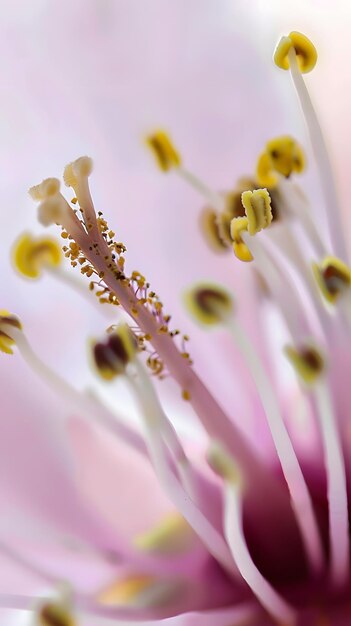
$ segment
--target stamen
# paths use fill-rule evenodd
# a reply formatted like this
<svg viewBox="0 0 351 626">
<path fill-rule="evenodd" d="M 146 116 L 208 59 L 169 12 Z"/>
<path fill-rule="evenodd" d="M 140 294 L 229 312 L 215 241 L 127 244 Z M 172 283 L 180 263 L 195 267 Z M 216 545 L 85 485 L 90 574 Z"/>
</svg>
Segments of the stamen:
<svg viewBox="0 0 351 626">
<path fill-rule="evenodd" d="M 134 545 L 141 550 L 164 555 L 171 554 L 180 554 L 188 551 L 190 548 L 194 539 L 194 532 L 190 526 L 183 517 L 178 514 L 170 514 L 159 524 L 150 531 L 138 536 L 134 539 Z"/>
<path fill-rule="evenodd" d="M 253 261 L 253 257 L 248 247 L 243 238 L 243 233 L 248 231 L 248 217 L 239 217 L 233 219 L 231 223 L 231 234 L 233 241 L 233 250 L 236 257 L 240 260 L 244 262 L 249 262 Z"/>
<path fill-rule="evenodd" d="M 163 171 L 168 172 L 170 169 L 179 167 L 181 163 L 181 159 L 170 138 L 166 132 L 162 130 L 157 130 L 146 139 L 147 144 L 152 151 L 159 167 Z"/>
<path fill-rule="evenodd" d="M 351 269 L 338 258 L 332 256 L 328 256 L 323 259 L 320 265 L 316 264 L 312 266 L 316 281 L 321 292 L 327 302 L 334 305 L 339 298 L 345 291 L 351 287 Z"/>
<path fill-rule="evenodd" d="M 245 210 L 246 217 L 238 217 L 233 219 L 231 223 L 231 234 L 233 241 L 233 246 L 234 254 L 241 260 L 245 262 L 254 260 L 243 234 L 247 231 L 251 237 L 261 230 L 266 228 L 271 224 L 272 220 L 271 200 L 267 189 L 256 189 L 250 192 L 250 190 L 243 192 L 241 198 L 243 206 Z"/>
<path fill-rule="evenodd" d="M 200 214 L 199 225 L 200 223 L 200 228 L 210 248 L 215 252 L 227 252 L 229 246 L 227 242 L 223 237 L 221 228 L 219 222 L 219 217 L 213 209 L 209 208 L 205 208 Z"/>
<path fill-rule="evenodd" d="M 155 607 L 175 599 L 181 590 L 182 586 L 181 582 L 173 579 L 169 580 L 141 574 L 142 575 L 131 575 L 114 583 L 100 593 L 97 601 L 103 605 L 114 607 L 119 606 L 125 607 L 130 606 L 134 608 Z"/>
<path fill-rule="evenodd" d="M 293 608 L 283 599 L 263 576 L 254 563 L 248 549 L 243 529 L 243 515 L 242 510 L 243 490 L 237 469 L 232 460 L 225 450 L 217 444 L 213 444 L 209 452 L 209 461 L 212 469 L 222 477 L 225 483 L 225 497 L 224 530 L 227 541 L 234 559 L 241 574 L 259 601 L 272 617 L 282 624 L 292 626 L 296 624 L 297 616 Z"/>
<path fill-rule="evenodd" d="M 21 332 L 22 326 L 18 318 L 5 310 L 0 310 L 0 352 L 3 352 L 7 354 L 13 354 L 13 347 L 16 343 L 13 337 L 13 330 L 16 329 Z"/>
<path fill-rule="evenodd" d="M 272 221 L 271 199 L 267 189 L 260 189 L 258 190 L 242 192 L 242 202 L 248 221 L 248 233 L 252 236 L 259 232 L 270 225 Z"/>
<path fill-rule="evenodd" d="M 217 309 L 218 320 L 232 335 L 237 346 L 246 362 L 248 368 L 257 387 L 284 475 L 290 492 L 292 506 L 294 510 L 309 560 L 314 571 L 319 574 L 323 566 L 323 552 L 318 528 L 313 509 L 311 498 L 295 452 L 280 412 L 280 408 L 269 378 L 263 365 L 250 339 L 234 317 L 226 315 L 220 319 L 221 310 Z M 196 291 L 194 290 L 194 299 Z"/>
<path fill-rule="evenodd" d="M 280 136 L 269 141 L 266 145 L 266 152 L 269 158 L 271 168 L 282 176 L 286 178 L 290 177 L 294 173 L 302 173 L 305 168 L 305 157 L 302 149 L 296 141 L 291 136 Z"/>
<path fill-rule="evenodd" d="M 2 346 L 1 341 L 5 334 L 7 338 L 7 345 L 13 346 L 16 345 L 23 358 L 32 370 L 51 388 L 61 397 L 65 397 L 72 407 L 75 407 L 79 414 L 92 419 L 103 425 L 111 432 L 118 436 L 120 440 L 131 446 L 143 454 L 146 454 L 140 437 L 137 432 L 130 427 L 116 414 L 112 414 L 98 399 L 92 392 L 82 393 L 78 391 L 40 359 L 34 351 L 28 341 L 16 317 L 8 315 L 6 317 L 3 311 L 3 317 L 0 311 L 0 350 Z"/>
<path fill-rule="evenodd" d="M 165 131 L 158 130 L 147 138 L 147 144 L 151 149 L 161 170 L 165 172 L 173 170 L 210 202 L 211 207 L 221 212 L 225 207 L 225 202 L 222 195 L 213 191 L 202 181 L 195 175 L 183 167 L 180 156 L 168 135 Z"/>
<path fill-rule="evenodd" d="M 23 233 L 14 244 L 13 251 L 13 259 L 15 267 L 19 273 L 28 278 L 39 278 L 44 268 L 49 267 L 57 268 L 61 264 L 62 258 L 61 248 L 56 240 L 50 237 L 35 237 L 28 233 Z"/>
<path fill-rule="evenodd" d="M 143 418 L 149 453 L 159 480 L 164 486 L 168 495 L 179 511 L 198 535 L 209 551 L 223 566 L 229 573 L 237 575 L 237 570 L 230 556 L 225 542 L 220 534 L 198 508 L 194 503 L 171 470 L 166 456 L 159 424 L 159 408 L 155 401 L 155 393 L 148 377 L 143 370 L 141 363 L 136 360 L 138 379 L 127 373 L 129 383 L 141 411 Z"/>
<path fill-rule="evenodd" d="M 285 353 L 290 362 L 293 366 L 296 372 L 306 385 L 312 384 L 317 380 L 324 369 L 324 360 L 319 350 L 313 345 L 311 344 L 303 346 L 300 350 L 288 345 L 285 349 Z"/>
<path fill-rule="evenodd" d="M 228 292 L 224 289 L 215 284 L 207 283 L 202 283 L 193 287 L 185 293 L 185 303 L 188 309 L 198 322 L 207 325 L 217 325 L 233 311 L 233 304 L 232 299 Z"/>
<path fill-rule="evenodd" d="M 329 512 L 329 525 L 331 560 L 331 578 L 336 587 L 343 587 L 349 579 L 350 557 L 348 506 L 346 475 L 341 439 L 330 393 L 326 380 L 322 378 L 317 382 L 314 391 L 317 404 L 325 453 L 325 460 L 327 476 Z"/>
<path fill-rule="evenodd" d="M 127 365 L 135 358 L 137 346 L 136 340 L 127 325 L 124 324 L 117 327 L 108 337 L 105 342 L 98 342 L 93 344 L 93 355 L 94 361 L 98 374 L 106 381 L 112 380 L 117 376 L 125 373 Z"/>
<path fill-rule="evenodd" d="M 274 61 L 279 68 L 286 70 L 291 69 L 289 53 L 293 50 L 297 60 L 300 73 L 307 73 L 313 70 L 317 61 L 317 50 L 311 41 L 304 35 L 296 31 L 292 31 L 288 37 L 282 37 L 277 46 L 274 55 Z"/>
<path fill-rule="evenodd" d="M 67 608 L 67 607 L 58 603 L 50 602 L 43 605 L 38 611 L 36 619 L 37 619 L 37 626 L 76 626 L 76 622 L 71 613 Z"/>
<path fill-rule="evenodd" d="M 256 170 L 256 174 L 257 180 L 260 186 L 263 187 L 275 188 L 278 183 L 278 176 L 274 172 L 269 154 L 267 152 L 263 152 L 259 157 L 257 163 Z"/>
<path fill-rule="evenodd" d="M 316 402 L 325 454 L 325 461 L 327 477 L 329 512 L 329 525 L 331 561 L 331 575 L 332 581 L 337 587 L 342 587 L 348 579 L 349 571 L 349 530 L 346 473 L 340 435 L 329 389 L 327 380 L 325 376 L 322 355 L 315 349 L 308 348 L 298 354 L 294 352 L 289 348 L 287 352 L 289 358 L 304 383 L 314 385 L 312 389 Z"/>
<path fill-rule="evenodd" d="M 136 322 L 143 336 L 151 342 L 158 356 L 181 387 L 183 395 L 191 402 L 209 436 L 223 440 L 237 459 L 240 466 L 254 481 L 258 480 L 271 486 L 273 479 L 243 437 L 239 430 L 223 411 L 207 389 L 199 379 L 190 365 L 189 356 L 186 352 L 178 350 L 173 340 L 174 333 L 169 331 L 166 318 L 163 314 L 161 303 L 154 292 L 147 292 L 147 298 L 143 297 L 148 287 L 143 278 L 142 285 L 135 290 L 135 272 L 129 279 L 123 270 L 124 258 L 119 255 L 126 249 L 123 245 L 107 239 L 110 231 L 104 219 L 102 236 L 98 238 L 88 233 L 72 210 L 70 208 L 73 232 L 68 224 L 66 230 L 75 240 L 75 247 L 71 256 L 73 265 L 81 256 L 86 264 L 80 269 L 90 277 L 94 272 L 98 275 L 108 294 L 106 299 L 121 304 L 125 310 Z M 275 496 L 283 499 L 283 493 L 275 488 Z M 111 250 L 117 250 L 117 260 L 115 253 Z"/>
<path fill-rule="evenodd" d="M 347 258 L 346 248 L 341 225 L 338 217 L 341 213 L 338 200 L 335 183 L 323 135 L 309 94 L 301 73 L 313 69 L 317 56 L 312 43 L 305 37 L 298 33 L 299 37 L 304 39 L 296 39 L 296 33 L 291 33 L 288 38 L 283 38 L 278 45 L 274 58 L 278 66 L 289 70 L 296 90 L 309 135 L 313 151 L 319 172 L 320 182 L 325 200 L 325 210 L 331 239 L 335 254 L 346 262 Z"/>
</svg>

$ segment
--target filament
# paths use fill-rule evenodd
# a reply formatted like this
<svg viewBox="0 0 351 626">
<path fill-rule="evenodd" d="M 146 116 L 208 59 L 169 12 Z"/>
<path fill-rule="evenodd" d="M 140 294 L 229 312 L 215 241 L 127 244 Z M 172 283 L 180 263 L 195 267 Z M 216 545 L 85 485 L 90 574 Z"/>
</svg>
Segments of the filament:
<svg viewBox="0 0 351 626">
<path fill-rule="evenodd" d="M 346 583 L 349 573 L 349 531 L 348 508 L 346 477 L 342 446 L 330 394 L 326 380 L 322 379 L 316 385 L 314 392 L 317 405 L 324 448 L 327 477 L 329 512 L 329 525 L 331 560 L 331 572 L 332 582 L 337 586 L 341 586 Z"/>
<path fill-rule="evenodd" d="M 157 416 L 158 407 L 154 403 L 154 399 L 150 393 L 150 387 L 146 384 L 147 376 L 135 379 L 132 375 L 128 375 L 128 381 L 142 413 L 149 454 L 160 482 L 165 488 L 167 493 L 177 508 L 192 527 L 210 552 L 223 566 L 230 574 L 238 576 L 237 570 L 231 557 L 224 539 L 197 507 L 179 482 L 171 470 L 165 453 L 164 446 L 158 425 Z"/>
<path fill-rule="evenodd" d="M 288 626 L 293 626 L 296 622 L 296 614 L 292 607 L 280 596 L 263 576 L 254 563 L 249 552 L 246 542 L 243 529 L 242 512 L 242 496 L 239 484 L 231 481 L 225 481 L 225 502 L 224 525 L 225 535 L 232 554 L 235 561 L 241 574 L 261 604 L 269 613 L 273 617 L 281 624 Z"/>
<path fill-rule="evenodd" d="M 319 573 L 323 567 L 324 560 L 321 540 L 309 492 L 290 438 L 281 415 L 277 399 L 268 376 L 253 345 L 243 329 L 234 318 L 227 320 L 226 326 L 233 336 L 234 340 L 245 360 L 258 390 L 281 465 L 290 493 L 292 505 L 300 530 L 305 548 L 311 567 L 315 573 Z"/>
<path fill-rule="evenodd" d="M 181 166 L 174 170 L 176 173 L 209 202 L 212 207 L 219 212 L 223 211 L 225 207 L 225 201 L 223 196 L 219 193 L 210 188 L 210 187 L 191 172 Z"/>
<path fill-rule="evenodd" d="M 347 253 L 341 225 L 338 216 L 341 214 L 333 175 L 328 153 L 320 125 L 305 83 L 297 63 L 295 48 L 292 46 L 288 54 L 291 75 L 301 106 L 319 172 L 320 180 L 324 195 L 325 201 L 326 216 L 332 243 L 335 254 L 347 263 Z"/>
</svg>

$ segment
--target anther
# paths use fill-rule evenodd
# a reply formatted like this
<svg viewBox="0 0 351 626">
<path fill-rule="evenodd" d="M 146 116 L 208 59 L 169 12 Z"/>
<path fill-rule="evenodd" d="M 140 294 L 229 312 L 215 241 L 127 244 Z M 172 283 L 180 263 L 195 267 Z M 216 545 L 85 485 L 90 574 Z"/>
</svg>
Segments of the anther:
<svg viewBox="0 0 351 626">
<path fill-rule="evenodd" d="M 137 347 L 137 341 L 127 325 L 123 324 L 116 328 L 114 332 L 108 336 L 105 342 L 98 342 L 93 345 L 93 357 L 95 366 L 100 376 L 106 380 L 113 380 L 117 376 L 125 373 L 126 367 L 135 358 Z"/>
<path fill-rule="evenodd" d="M 240 260 L 244 262 L 249 262 L 253 260 L 253 257 L 248 247 L 244 241 L 242 237 L 242 233 L 248 231 L 248 217 L 240 217 L 238 218 L 234 218 L 231 222 L 231 236 L 233 240 L 233 248 L 235 256 Z"/>
<path fill-rule="evenodd" d="M 62 258 L 61 248 L 56 240 L 50 237 L 35 237 L 28 233 L 23 233 L 15 243 L 13 249 L 13 261 L 17 271 L 25 277 L 34 279 L 40 277 L 42 270 L 46 267 L 50 267 L 54 268 L 60 265 Z"/>
<path fill-rule="evenodd" d="M 274 62 L 280 69 L 288 70 L 290 66 L 288 57 L 290 49 L 294 48 L 298 63 L 299 68 L 301 73 L 308 73 L 315 67 L 317 60 L 317 52 L 315 47 L 311 41 L 306 36 L 301 33 L 293 30 L 289 35 L 282 37 L 278 44 L 274 53 Z"/>
<path fill-rule="evenodd" d="M 325 364 L 324 359 L 320 351 L 312 344 L 310 345 L 305 345 L 299 349 L 290 346 L 286 346 L 284 351 L 288 359 L 303 382 L 308 385 L 313 385 L 319 378 L 325 368 Z"/>
<path fill-rule="evenodd" d="M 49 602 L 40 608 L 37 614 L 37 622 L 38 626 L 75 626 L 76 622 L 72 616 L 71 612 L 67 608 L 65 605 L 57 602 Z"/>
<path fill-rule="evenodd" d="M 268 157 L 272 172 L 276 172 L 285 177 L 289 177 L 293 173 L 302 173 L 305 168 L 305 157 L 302 149 L 295 139 L 289 136 L 279 136 L 267 142 L 265 152 Z"/>
<path fill-rule="evenodd" d="M 11 327 L 18 330 L 22 330 L 22 326 L 18 318 L 5 310 L 0 310 L 0 352 L 3 352 L 7 354 L 13 354 L 12 348 L 15 344 L 15 342 L 11 335 Z"/>
<path fill-rule="evenodd" d="M 222 216 L 217 214 L 212 208 L 205 208 L 200 214 L 199 224 L 206 241 L 211 249 L 216 252 L 226 252 L 229 246 L 228 242 L 223 238 L 224 223 L 221 229 L 220 221 L 222 221 Z"/>
<path fill-rule="evenodd" d="M 271 199 L 267 189 L 260 189 L 252 191 L 247 191 L 243 192 L 241 198 L 248 222 L 247 229 L 250 235 L 254 235 L 270 225 L 272 221 Z"/>
<path fill-rule="evenodd" d="M 146 142 L 153 153 L 158 165 L 162 171 L 166 172 L 181 165 L 181 160 L 180 156 L 167 133 L 162 130 L 158 130 L 146 138 Z"/>
<path fill-rule="evenodd" d="M 316 281 L 321 292 L 324 297 L 329 303 L 334 304 L 341 295 L 351 286 L 351 270 L 349 266 L 336 257 L 328 256 L 319 264 L 313 264 L 313 270 Z"/>
<path fill-rule="evenodd" d="M 210 283 L 203 283 L 195 286 L 185 293 L 185 302 L 188 309 L 195 319 L 200 322 L 207 325 L 215 325 L 224 321 L 233 311 L 233 301 L 229 293 L 223 287 Z"/>
<path fill-rule="evenodd" d="M 274 172 L 274 169 L 269 155 L 267 152 L 263 152 L 259 157 L 257 163 L 256 170 L 256 174 L 258 182 L 262 187 L 275 188 L 278 183 L 278 178 Z"/>
</svg>

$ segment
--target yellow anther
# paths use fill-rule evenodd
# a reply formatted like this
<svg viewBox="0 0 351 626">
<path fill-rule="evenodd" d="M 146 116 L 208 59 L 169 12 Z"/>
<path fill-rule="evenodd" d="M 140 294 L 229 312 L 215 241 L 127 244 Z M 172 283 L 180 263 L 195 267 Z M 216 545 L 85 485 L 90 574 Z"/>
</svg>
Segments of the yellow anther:
<svg viewBox="0 0 351 626">
<path fill-rule="evenodd" d="M 145 551 L 163 554 L 179 554 L 189 549 L 195 536 L 193 530 L 182 516 L 178 514 L 170 514 L 162 522 L 150 531 L 143 534 L 135 538 L 134 543 L 137 548 Z"/>
<path fill-rule="evenodd" d="M 134 336 L 126 324 L 122 324 L 115 329 L 108 337 L 105 342 L 98 342 L 93 344 L 93 357 L 95 366 L 100 376 L 107 381 L 113 380 L 117 376 L 124 373 L 128 363 L 134 359 L 137 349 L 137 344 Z"/>
<path fill-rule="evenodd" d="M 15 345 L 15 341 L 12 339 L 9 326 L 22 331 L 22 326 L 18 318 L 5 310 L 0 310 L 0 352 L 8 354 L 13 354 L 13 349 L 11 348 Z"/>
<path fill-rule="evenodd" d="M 286 346 L 284 351 L 288 359 L 294 368 L 296 372 L 305 384 L 311 385 L 317 380 L 324 370 L 325 365 L 323 357 L 319 350 L 313 345 L 302 346 L 302 349 L 297 349 L 291 346 Z"/>
<path fill-rule="evenodd" d="M 201 323 L 208 325 L 215 325 L 224 321 L 233 312 L 233 302 L 229 293 L 222 287 L 218 285 L 210 283 L 202 283 L 195 286 L 186 292 L 185 297 L 185 303 L 188 309 L 195 319 Z"/>
<path fill-rule="evenodd" d="M 266 145 L 266 154 L 267 154 L 271 165 L 271 169 L 274 170 L 285 177 L 289 177 L 293 172 L 300 173 L 305 169 L 305 159 L 303 151 L 297 142 L 291 136 L 280 136 L 269 141 Z"/>
<path fill-rule="evenodd" d="M 37 618 L 37 622 L 38 626 L 76 626 L 76 622 L 73 618 L 71 612 L 67 609 L 65 605 L 53 602 L 49 602 L 40 608 L 38 612 Z"/>
<path fill-rule="evenodd" d="M 135 604 L 139 596 L 149 590 L 158 581 L 155 577 L 148 575 L 136 575 L 134 576 L 130 576 L 118 581 L 110 586 L 99 594 L 98 600 L 101 604 L 109 606 L 128 605 Z"/>
<path fill-rule="evenodd" d="M 250 235 L 254 235 L 271 224 L 272 220 L 271 199 L 267 189 L 259 189 L 252 191 L 244 191 L 241 196 L 243 207 L 244 205 L 246 216 L 248 221 L 247 228 Z"/>
<path fill-rule="evenodd" d="M 228 243 L 224 239 L 222 235 L 222 231 L 219 222 L 222 218 L 222 216 L 217 215 L 215 211 L 210 208 L 206 208 L 201 212 L 199 221 L 201 230 L 209 246 L 213 251 L 218 252 L 223 252 L 227 251 L 228 247 Z"/>
<path fill-rule="evenodd" d="M 317 60 L 317 50 L 311 41 L 304 35 L 296 31 L 293 31 L 287 36 L 282 37 L 277 46 L 274 53 L 274 62 L 280 69 L 288 70 L 290 66 L 288 56 L 291 49 L 294 48 L 296 55 L 299 68 L 302 73 L 308 73 L 315 67 Z"/>
<path fill-rule="evenodd" d="M 253 257 L 248 247 L 242 238 L 241 233 L 248 231 L 248 217 L 240 217 L 238 218 L 234 218 L 231 222 L 231 236 L 233 240 L 233 248 L 235 256 L 239 259 L 244 262 L 249 262 L 253 260 Z"/>
<path fill-rule="evenodd" d="M 173 168 L 178 168 L 181 164 L 181 159 L 179 155 L 167 133 L 162 130 L 159 130 L 147 137 L 146 141 L 152 152 L 161 170 L 166 172 Z"/>
<path fill-rule="evenodd" d="M 207 459 L 210 466 L 214 472 L 225 480 L 233 484 L 237 484 L 241 482 L 241 477 L 237 467 L 233 459 L 220 443 L 215 442 L 211 444 L 207 454 Z"/>
<path fill-rule="evenodd" d="M 274 173 L 274 169 L 269 155 L 267 152 L 263 152 L 258 159 L 256 170 L 256 174 L 257 180 L 259 185 L 263 187 L 273 188 L 277 186 L 278 182 L 278 177 Z"/>
<path fill-rule="evenodd" d="M 351 268 L 338 258 L 331 256 L 327 256 L 320 265 L 316 264 L 312 266 L 315 278 L 322 294 L 329 303 L 334 304 L 338 298 L 345 290 L 351 286 Z"/>
<path fill-rule="evenodd" d="M 44 266 L 57 267 L 61 262 L 62 258 L 61 249 L 57 241 L 50 237 L 34 237 L 27 233 L 23 233 L 15 243 L 13 249 L 13 259 L 15 267 L 23 276 L 34 279 L 39 277 Z"/>
<path fill-rule="evenodd" d="M 60 189 L 60 181 L 56 178 L 47 178 L 37 185 L 30 188 L 29 191 L 30 196 L 36 201 L 42 201 L 47 199 L 50 197 L 54 196 L 59 193 Z"/>
</svg>

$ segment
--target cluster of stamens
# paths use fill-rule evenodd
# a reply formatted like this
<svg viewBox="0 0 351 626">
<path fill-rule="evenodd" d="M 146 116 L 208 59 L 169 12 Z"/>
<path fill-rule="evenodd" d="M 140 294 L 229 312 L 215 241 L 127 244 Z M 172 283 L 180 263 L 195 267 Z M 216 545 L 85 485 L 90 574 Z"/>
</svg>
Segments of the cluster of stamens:
<svg viewBox="0 0 351 626">
<path fill-rule="evenodd" d="M 235 256 L 243 262 L 255 261 L 269 287 L 273 305 L 288 338 L 282 350 L 298 376 L 303 394 L 308 389 L 307 405 L 312 407 L 311 416 L 318 422 L 324 453 L 328 505 L 329 559 L 328 564 L 311 491 L 300 465 L 300 461 L 284 419 L 274 380 L 248 332 L 237 317 L 233 298 L 224 286 L 201 281 L 185 293 L 185 306 L 196 321 L 209 328 L 219 327 L 231 336 L 256 387 L 286 484 L 282 485 L 251 449 L 232 420 L 228 418 L 194 371 L 186 343 L 189 337 L 169 328 L 171 317 L 164 313 L 163 304 L 140 271 L 126 272 L 125 245 L 117 241 L 102 212 L 95 213 L 88 184 L 93 162 L 84 156 L 67 166 L 64 173 L 65 183 L 75 191 L 70 205 L 61 194 L 59 180 L 51 178 L 32 188 L 31 194 L 39 203 L 39 219 L 44 225 L 60 224 L 64 256 L 90 280 L 89 287 L 100 303 L 121 306 L 133 321 L 129 324 L 110 324 L 103 339 L 92 343 L 92 358 L 97 374 L 107 382 L 123 375 L 138 402 L 144 424 L 148 453 L 156 472 L 172 501 L 228 576 L 246 583 L 258 601 L 277 623 L 296 626 L 298 612 L 258 568 L 247 544 L 243 523 L 246 498 L 254 494 L 257 483 L 266 488 L 287 516 L 294 515 L 313 585 L 327 573 L 334 588 L 342 592 L 350 580 L 349 508 L 343 450 L 336 411 L 333 405 L 332 352 L 339 337 L 336 328 L 339 314 L 350 317 L 351 272 L 346 260 L 328 254 L 305 206 L 298 213 L 285 207 L 299 203 L 290 179 L 304 170 L 306 161 L 301 146 L 288 135 L 269 140 L 257 161 L 255 176 L 239 180 L 237 188 L 228 194 L 217 193 L 183 167 L 180 154 L 165 131 L 158 130 L 146 140 L 161 170 L 178 174 L 201 193 L 208 203 L 200 218 L 201 227 L 208 243 L 217 251 L 233 249 Z M 207 494 L 201 494 L 197 475 L 137 356 L 143 353 L 150 372 L 160 378 L 170 373 L 181 387 L 183 399 L 191 401 L 209 438 L 208 463 L 223 483 L 223 515 L 220 532 L 212 521 L 212 510 L 206 518 Z M 45 267 L 55 272 L 61 259 L 57 246 L 50 238 L 33 238 L 26 234 L 16 244 L 14 258 L 18 270 L 27 277 L 37 278 Z M 0 311 L 0 350 L 11 354 L 15 342 L 26 360 L 60 390 L 65 389 L 76 403 L 78 395 L 33 354 L 18 319 L 5 311 Z M 316 63 L 315 47 L 306 37 L 294 31 L 280 41 L 275 54 L 275 62 L 281 69 L 290 69 L 301 88 L 295 72 L 309 72 Z M 41 626 L 74 626 L 73 616 L 66 605 L 51 603 L 41 607 L 37 614 Z M 316 259 L 313 264 L 291 237 L 289 223 L 300 216 L 307 226 L 307 237 Z M 285 237 L 288 245 L 275 256 L 275 241 L 269 237 L 277 220 Z M 292 275 L 285 268 L 290 265 L 301 274 L 305 300 L 301 299 Z M 135 577 L 131 582 L 144 591 L 155 581 L 153 577 Z M 309 306 L 320 327 L 317 342 L 311 338 L 315 329 L 306 310 Z M 343 257 L 342 238 L 336 227 L 334 240 L 342 243 L 334 252 Z M 258 532 L 258 547 L 265 551 L 265 535 Z M 324 160 L 322 178 L 333 181 Z M 90 404 L 83 403 L 84 411 L 91 412 Z M 319 134 L 315 145 L 324 147 Z M 135 441 L 126 426 L 122 431 Z M 180 349 L 172 339 L 181 338 Z"/>
</svg>

